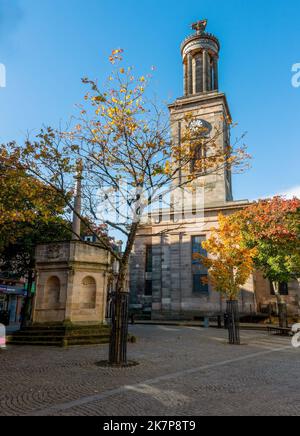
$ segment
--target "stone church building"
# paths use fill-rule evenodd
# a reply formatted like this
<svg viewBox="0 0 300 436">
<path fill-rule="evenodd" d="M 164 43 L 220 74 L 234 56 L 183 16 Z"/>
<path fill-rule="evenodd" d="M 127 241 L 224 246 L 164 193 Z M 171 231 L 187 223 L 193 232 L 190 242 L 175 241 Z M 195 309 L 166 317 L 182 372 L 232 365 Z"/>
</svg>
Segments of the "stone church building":
<svg viewBox="0 0 300 436">
<path fill-rule="evenodd" d="M 209 316 L 223 313 L 227 302 L 208 285 L 203 284 L 202 279 L 207 276 L 207 271 L 200 261 L 193 258 L 193 253 L 203 250 L 200 243 L 208 237 L 211 228 L 217 226 L 219 214 L 231 214 L 249 205 L 248 201 L 234 201 L 232 191 L 232 176 L 229 168 L 223 168 L 213 174 L 202 177 L 201 184 L 203 194 L 201 200 L 201 213 L 194 213 L 191 203 L 189 212 L 179 219 L 174 219 L 174 215 L 167 213 L 162 209 L 153 214 L 149 221 L 140 229 L 131 259 L 130 282 L 131 303 L 152 311 L 152 319 L 193 319 L 199 316 Z M 169 106 L 173 143 L 181 144 L 181 127 L 186 115 L 192 114 L 194 122 L 206 129 L 208 137 L 217 137 L 218 146 L 223 148 L 230 143 L 230 131 L 231 115 L 225 94 L 219 91 L 219 81 L 218 66 L 220 43 L 214 35 L 206 32 L 206 20 L 193 24 L 195 33 L 184 40 L 181 46 L 184 76 L 184 95 Z M 258 273 L 254 273 L 240 292 L 240 311 L 244 314 L 263 312 L 270 303 L 276 303 L 270 284 Z M 291 311 L 295 315 L 299 313 L 299 286 L 296 282 L 282 289 Z"/>
</svg>

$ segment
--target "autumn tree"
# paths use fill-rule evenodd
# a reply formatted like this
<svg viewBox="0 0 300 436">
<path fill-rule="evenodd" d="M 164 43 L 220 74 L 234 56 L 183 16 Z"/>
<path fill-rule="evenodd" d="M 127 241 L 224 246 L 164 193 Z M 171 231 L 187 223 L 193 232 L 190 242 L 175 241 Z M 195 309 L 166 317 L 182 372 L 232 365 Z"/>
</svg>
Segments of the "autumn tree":
<svg viewBox="0 0 300 436">
<path fill-rule="evenodd" d="M 280 293 L 280 283 L 287 283 L 293 279 L 300 276 L 300 200 L 296 198 L 289 200 L 277 196 L 271 199 L 262 200 L 254 203 L 231 218 L 240 226 L 246 246 L 258 250 L 255 259 L 255 265 L 273 285 L 278 304 L 281 326 L 286 325 L 287 320 L 285 319 L 286 307 L 283 299 Z"/>
<path fill-rule="evenodd" d="M 228 301 L 227 310 L 231 323 L 230 336 L 229 338 L 231 343 L 239 343 L 238 324 L 238 313 L 233 313 L 237 308 L 237 301 L 241 288 L 248 280 L 254 268 L 254 258 L 256 254 L 256 248 L 248 248 L 245 244 L 239 225 L 231 219 L 220 214 L 218 219 L 219 227 L 213 229 L 208 239 L 202 243 L 203 248 L 206 250 L 209 256 L 207 257 L 200 254 L 194 256 L 200 258 L 202 263 L 208 268 L 209 282 L 214 289 L 224 295 Z"/>
<path fill-rule="evenodd" d="M 28 313 L 30 304 L 31 288 L 34 279 L 35 259 L 35 246 L 40 243 L 61 239 L 70 239 L 70 224 L 61 217 L 64 212 L 65 203 L 57 191 L 34 177 L 22 167 L 20 160 L 20 150 L 13 149 L 8 146 L 0 146 L 0 271 L 12 272 L 27 279 L 27 295 L 25 299 L 24 311 Z M 65 193 L 66 198 L 70 194 Z"/>
<path fill-rule="evenodd" d="M 247 157 L 244 147 L 236 145 L 220 148 L 217 139 L 222 132 L 216 132 L 208 139 L 201 126 L 190 128 L 192 116 L 187 114 L 180 144 L 171 144 L 169 119 L 163 106 L 155 105 L 149 97 L 148 84 L 151 76 L 136 76 L 132 67 L 126 67 L 123 63 L 123 50 L 113 50 L 109 60 L 114 66 L 113 71 L 103 86 L 96 81 L 84 77 L 83 82 L 88 88 L 84 101 L 79 107 L 79 113 L 68 128 L 63 132 L 47 128 L 42 131 L 35 140 L 28 139 L 24 146 L 11 145 L 12 149 L 20 151 L 24 168 L 44 183 L 46 183 L 64 199 L 65 203 L 85 224 L 97 239 L 99 246 L 109 251 L 111 255 L 120 264 L 114 296 L 110 353 L 110 364 L 125 365 L 127 361 L 128 288 L 126 288 L 129 259 L 139 229 L 145 216 L 149 213 L 150 208 L 155 208 L 159 200 L 163 195 L 181 187 L 190 185 L 194 180 L 225 167 L 233 168 L 242 165 Z M 82 176 L 82 212 L 74 211 L 73 202 L 64 196 L 74 185 L 73 177 L 80 161 Z M 95 232 L 89 222 L 107 225 L 109 230 L 115 232 L 125 241 L 123 253 L 116 252 L 105 238 Z M 181 173 L 189 174 L 188 177 L 180 178 Z"/>
<path fill-rule="evenodd" d="M 64 202 L 61 199 L 56 190 L 51 188 L 48 184 L 43 183 L 23 168 L 25 167 L 21 165 L 20 150 L 11 147 L 12 144 L 0 146 L 0 224 L 1 228 L 0 247 L 4 242 L 4 235 L 15 235 L 14 226 L 15 223 L 26 222 L 28 223 L 34 221 L 37 217 L 41 220 L 45 221 L 51 221 L 52 217 L 61 212 L 64 206 Z"/>
<path fill-rule="evenodd" d="M 24 304 L 22 314 L 22 326 L 25 326 L 27 322 L 31 317 L 32 288 L 35 278 L 35 250 L 37 245 L 57 241 L 63 241 L 71 239 L 70 223 L 58 216 L 54 219 L 53 217 L 49 222 L 43 220 L 38 217 L 30 222 L 14 222 L 13 228 L 8 227 L 0 228 L 0 239 L 5 242 L 0 250 L 0 271 L 5 272 L 12 272 L 20 277 L 25 277 L 27 280 L 27 293 Z M 3 233 L 8 231 L 8 235 Z"/>
</svg>

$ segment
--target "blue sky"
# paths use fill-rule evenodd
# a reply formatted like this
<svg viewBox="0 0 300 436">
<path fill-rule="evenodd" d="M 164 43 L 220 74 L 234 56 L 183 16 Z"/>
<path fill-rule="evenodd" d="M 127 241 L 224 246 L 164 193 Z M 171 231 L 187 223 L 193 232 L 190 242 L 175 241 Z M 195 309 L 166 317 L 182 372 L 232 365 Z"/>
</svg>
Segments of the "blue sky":
<svg viewBox="0 0 300 436">
<path fill-rule="evenodd" d="M 248 172 L 234 177 L 234 193 L 236 199 L 255 198 L 291 190 L 300 193 L 299 148 L 300 126 L 299 120 L 300 102 L 300 89 L 291 86 L 292 65 L 300 62 L 300 0 L 191 0 L 179 2 L 172 0 L 117 0 L 113 1 L 95 0 L 0 0 L 0 63 L 5 64 L 7 72 L 7 88 L 0 88 L 0 141 L 19 140 L 29 132 L 36 132 L 42 124 L 57 126 L 60 121 L 65 121 L 75 112 L 74 105 L 81 101 L 84 92 L 80 80 L 84 76 L 106 78 L 109 66 L 106 59 L 112 49 L 120 47 L 125 49 L 128 63 L 134 65 L 142 72 L 147 73 L 152 65 L 158 67 L 152 84 L 160 98 L 171 101 L 182 94 L 182 70 L 179 46 L 183 39 L 191 33 L 189 26 L 193 21 L 203 18 L 209 18 L 208 30 L 220 39 L 222 47 L 220 65 L 220 89 L 226 93 L 234 120 L 239 123 L 236 135 L 247 130 L 246 142 L 253 157 L 252 169 Z"/>
</svg>

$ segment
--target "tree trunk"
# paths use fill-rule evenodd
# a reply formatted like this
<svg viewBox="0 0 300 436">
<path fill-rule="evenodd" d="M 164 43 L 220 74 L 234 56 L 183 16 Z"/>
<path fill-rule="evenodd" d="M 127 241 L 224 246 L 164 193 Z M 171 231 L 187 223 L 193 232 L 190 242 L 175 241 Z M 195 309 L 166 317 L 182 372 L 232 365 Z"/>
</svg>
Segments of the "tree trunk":
<svg viewBox="0 0 300 436">
<path fill-rule="evenodd" d="M 279 327 L 284 328 L 288 328 L 288 326 L 287 305 L 280 294 L 279 286 L 279 282 L 273 282 L 273 285 L 276 298 L 277 302 L 278 310 L 279 323 Z"/>
<path fill-rule="evenodd" d="M 227 325 L 229 337 L 229 344 L 236 345 L 240 345 L 240 331 L 239 314 L 238 301 L 236 300 L 228 300 L 227 303 L 226 317 L 227 319 Z"/>
<path fill-rule="evenodd" d="M 287 304 L 284 302 L 280 303 L 278 303 L 279 324 L 279 326 L 282 328 L 288 328 L 288 319 L 287 308 Z"/>
<path fill-rule="evenodd" d="M 129 293 L 125 290 L 126 276 L 125 277 L 125 281 L 119 276 L 117 286 L 112 296 L 112 314 L 111 335 L 109 353 L 109 364 L 116 366 L 127 366 L 127 353 L 128 331 L 128 317 L 129 297 Z"/>
<path fill-rule="evenodd" d="M 130 255 L 133 247 L 138 227 L 138 223 L 134 223 L 132 226 L 125 251 L 120 262 L 120 267 L 117 280 L 116 288 L 112 296 L 112 310 L 111 333 L 109 352 L 109 363 L 113 366 L 125 366 L 128 364 L 127 357 L 128 331 L 128 325 L 129 293 L 126 287 Z"/>
</svg>

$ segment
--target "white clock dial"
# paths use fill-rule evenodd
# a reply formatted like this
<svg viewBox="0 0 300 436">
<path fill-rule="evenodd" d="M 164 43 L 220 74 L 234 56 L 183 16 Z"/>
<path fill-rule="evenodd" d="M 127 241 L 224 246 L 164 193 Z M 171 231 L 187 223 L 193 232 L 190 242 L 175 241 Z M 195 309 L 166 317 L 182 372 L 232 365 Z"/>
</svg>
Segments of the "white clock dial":
<svg viewBox="0 0 300 436">
<path fill-rule="evenodd" d="M 194 119 L 190 124 L 190 129 L 193 131 L 200 131 L 201 129 L 201 134 L 205 135 L 204 136 L 209 134 L 211 132 L 212 128 L 211 124 L 206 121 L 202 119 Z"/>
</svg>

